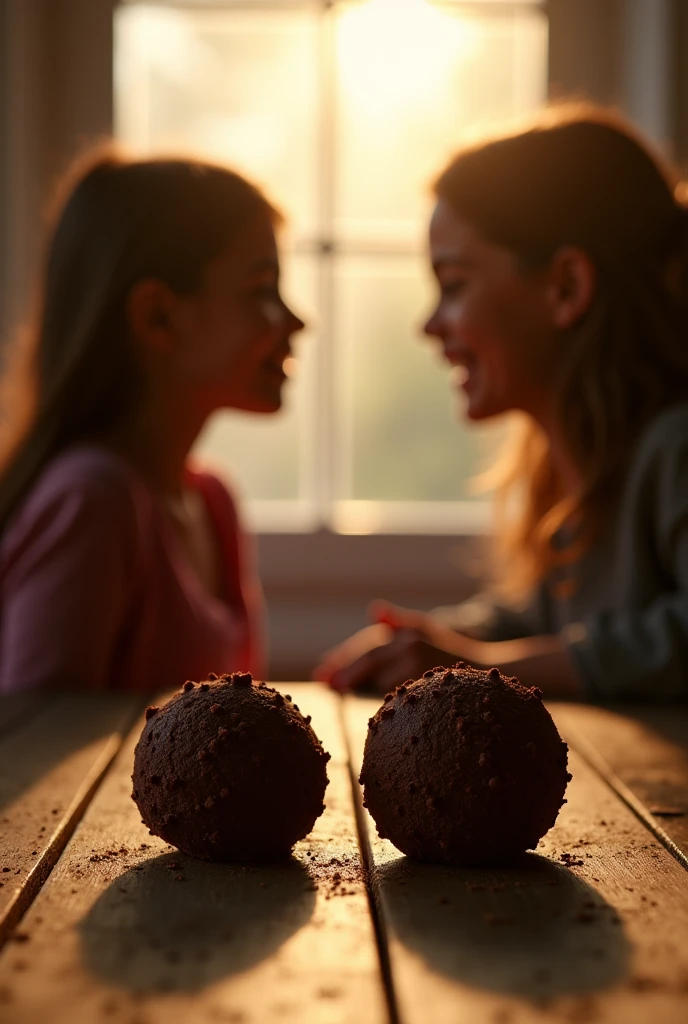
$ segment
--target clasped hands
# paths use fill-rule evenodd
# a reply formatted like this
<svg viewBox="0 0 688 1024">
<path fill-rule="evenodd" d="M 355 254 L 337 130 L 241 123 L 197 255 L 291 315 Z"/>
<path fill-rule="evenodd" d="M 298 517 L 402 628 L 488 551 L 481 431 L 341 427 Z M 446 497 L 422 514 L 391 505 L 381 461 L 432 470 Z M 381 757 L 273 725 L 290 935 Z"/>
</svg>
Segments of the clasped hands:
<svg viewBox="0 0 688 1024">
<path fill-rule="evenodd" d="M 365 686 L 383 694 L 409 678 L 419 678 L 425 671 L 440 665 L 451 665 L 460 659 L 477 665 L 481 659 L 482 643 L 454 631 L 424 612 L 402 608 L 379 599 L 370 605 L 368 611 L 372 624 L 362 629 L 339 645 L 326 652 L 313 674 L 314 679 L 324 681 L 340 692 L 349 692 Z"/>
<path fill-rule="evenodd" d="M 366 687 L 382 695 L 408 679 L 417 679 L 426 671 L 437 666 L 451 666 L 460 660 L 479 669 L 497 667 L 508 676 L 516 675 L 525 686 L 538 686 L 548 696 L 563 699 L 580 699 L 583 694 L 582 681 L 566 644 L 559 635 L 530 636 L 512 640 L 482 641 L 457 632 L 427 613 L 402 608 L 384 601 L 374 601 L 368 609 L 372 623 L 326 653 L 314 671 L 313 678 L 325 682 L 342 694 Z"/>
</svg>

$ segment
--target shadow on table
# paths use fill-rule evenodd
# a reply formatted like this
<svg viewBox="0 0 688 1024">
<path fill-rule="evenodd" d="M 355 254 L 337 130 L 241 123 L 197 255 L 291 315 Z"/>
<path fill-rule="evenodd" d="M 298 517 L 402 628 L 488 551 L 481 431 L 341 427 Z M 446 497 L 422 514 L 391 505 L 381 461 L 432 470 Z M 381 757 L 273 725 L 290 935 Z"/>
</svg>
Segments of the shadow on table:
<svg viewBox="0 0 688 1024">
<path fill-rule="evenodd" d="M 14 804 L 26 793 L 31 791 L 57 769 L 63 773 L 51 784 L 56 789 L 45 794 L 48 807 L 54 802 L 56 820 L 49 816 L 44 820 L 55 825 L 74 797 L 85 777 L 99 761 L 109 738 L 115 734 L 126 735 L 143 709 L 145 694 L 138 698 L 126 694 L 65 692 L 60 694 L 29 695 L 25 701 L 2 698 L 0 716 L 0 811 Z M 70 775 L 69 765 L 78 762 L 78 768 Z M 21 819 L 12 819 L 12 827 L 18 827 Z"/>
<path fill-rule="evenodd" d="M 421 864 L 403 857 L 377 869 L 383 890 L 383 906 L 398 938 L 426 961 L 431 968 L 468 985 L 498 993 L 540 1000 L 568 994 L 592 993 L 613 985 L 626 975 L 630 949 L 619 916 L 597 891 L 567 869 L 531 853 L 511 869 L 473 870 Z"/>
<path fill-rule="evenodd" d="M 609 706 L 606 710 L 634 719 L 663 737 L 682 751 L 684 755 L 688 755 L 688 704 L 683 703 L 675 705 L 643 705 L 639 706 L 614 704 Z"/>
<path fill-rule="evenodd" d="M 177 854 L 167 854 L 144 863 L 140 871 L 133 869 L 120 876 L 106 889 L 79 926 L 84 961 L 90 970 L 108 982 L 140 994 L 170 991 L 193 991 L 248 968 L 270 955 L 311 918 L 315 901 L 315 888 L 308 873 L 295 859 L 259 866 L 205 863 Z"/>
<path fill-rule="evenodd" d="M 604 706 L 590 705 L 555 706 L 555 719 L 573 746 L 600 770 L 612 770 L 643 804 L 659 825 L 684 852 L 688 855 L 688 705 L 613 705 Z M 602 766 L 596 763 L 596 759 L 602 758 Z"/>
</svg>

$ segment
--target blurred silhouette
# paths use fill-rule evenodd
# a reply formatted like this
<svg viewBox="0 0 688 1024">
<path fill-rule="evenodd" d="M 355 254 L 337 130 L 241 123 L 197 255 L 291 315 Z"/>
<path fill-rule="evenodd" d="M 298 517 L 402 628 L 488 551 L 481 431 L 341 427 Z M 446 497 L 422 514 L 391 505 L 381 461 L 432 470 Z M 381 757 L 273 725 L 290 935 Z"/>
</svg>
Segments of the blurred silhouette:
<svg viewBox="0 0 688 1024">
<path fill-rule="evenodd" d="M 345 691 L 366 685 L 382 692 L 432 667 L 463 660 L 485 669 L 495 665 L 552 696 L 603 699 L 678 700 L 688 695 L 688 217 L 678 176 L 617 114 L 584 103 L 546 109 L 531 126 L 461 150 L 435 182 L 436 205 L 430 227 L 430 253 L 441 297 L 424 330 L 440 344 L 473 422 L 516 411 L 522 419 L 491 479 L 498 492 L 492 588 L 474 601 L 428 615 L 379 602 L 370 610 L 375 623 L 326 654 L 314 675 Z"/>
<path fill-rule="evenodd" d="M 280 217 L 255 186 L 226 168 L 186 159 L 131 160 L 106 150 L 77 165 L 65 181 L 43 275 L 36 330 L 15 351 L 4 377 L 4 444 L 0 482 L 0 692 L 42 687 L 138 689 L 180 685 L 187 678 L 205 678 L 209 671 L 262 670 L 261 593 L 233 498 L 217 477 L 189 463 L 188 453 L 209 415 L 224 406 L 269 414 L 279 409 L 291 336 L 304 325 L 281 300 L 275 229 Z"/>
</svg>

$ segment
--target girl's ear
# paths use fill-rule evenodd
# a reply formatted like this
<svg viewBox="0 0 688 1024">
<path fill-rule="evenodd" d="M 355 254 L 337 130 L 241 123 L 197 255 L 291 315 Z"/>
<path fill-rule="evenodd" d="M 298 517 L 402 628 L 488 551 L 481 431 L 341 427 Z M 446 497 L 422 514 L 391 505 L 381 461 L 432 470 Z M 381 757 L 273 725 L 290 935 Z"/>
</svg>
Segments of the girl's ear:
<svg viewBox="0 0 688 1024">
<path fill-rule="evenodd" d="M 163 351 L 172 347 L 174 339 L 173 323 L 176 298 L 174 294 L 166 284 L 156 279 L 146 279 L 136 283 L 131 289 L 127 297 L 126 310 L 128 326 L 137 340 L 153 350 Z"/>
<path fill-rule="evenodd" d="M 553 256 L 548 269 L 548 279 L 547 300 L 550 308 L 551 320 L 554 327 L 564 329 L 574 326 L 588 311 L 595 295 L 597 283 L 597 274 L 595 266 L 589 255 L 581 248 L 574 246 L 565 246 L 558 249 Z"/>
</svg>

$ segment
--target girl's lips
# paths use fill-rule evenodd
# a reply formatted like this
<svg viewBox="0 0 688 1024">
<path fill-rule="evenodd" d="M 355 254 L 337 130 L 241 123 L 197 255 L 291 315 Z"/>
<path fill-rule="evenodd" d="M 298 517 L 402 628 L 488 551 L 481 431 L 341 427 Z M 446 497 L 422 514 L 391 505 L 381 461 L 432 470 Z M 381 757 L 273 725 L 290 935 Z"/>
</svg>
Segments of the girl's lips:
<svg viewBox="0 0 688 1024">
<path fill-rule="evenodd" d="M 265 360 L 264 365 L 265 370 L 271 374 L 277 376 L 281 379 L 285 379 L 290 375 L 288 371 L 292 368 L 289 361 L 296 362 L 290 352 L 276 358 L 274 356 Z"/>
<path fill-rule="evenodd" d="M 475 353 L 470 349 L 444 347 L 443 352 L 444 358 L 452 365 L 469 365 L 475 361 Z"/>
<path fill-rule="evenodd" d="M 470 371 L 464 364 L 452 365 L 449 376 L 451 386 L 455 388 L 461 388 L 465 389 L 468 383 Z"/>
<path fill-rule="evenodd" d="M 473 352 L 465 350 L 456 350 L 444 349 L 444 356 L 451 366 L 450 375 L 450 380 L 453 386 L 466 390 L 471 376 L 475 369 L 477 362 L 476 356 Z"/>
</svg>

